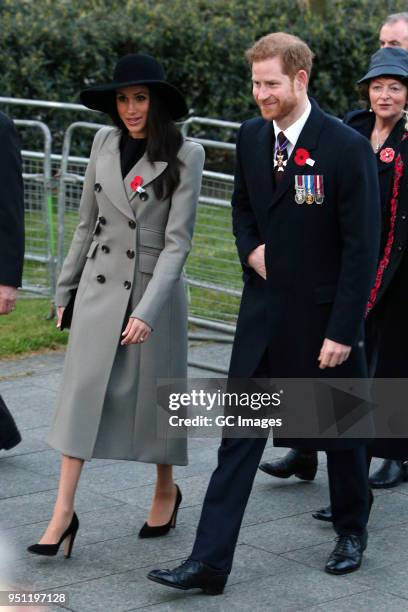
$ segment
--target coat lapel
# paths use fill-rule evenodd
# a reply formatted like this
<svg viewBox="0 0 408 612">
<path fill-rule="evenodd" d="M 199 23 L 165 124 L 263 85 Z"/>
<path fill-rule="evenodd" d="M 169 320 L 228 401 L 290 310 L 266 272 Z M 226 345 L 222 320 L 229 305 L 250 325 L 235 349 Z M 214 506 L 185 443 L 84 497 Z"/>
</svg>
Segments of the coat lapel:
<svg viewBox="0 0 408 612">
<path fill-rule="evenodd" d="M 143 180 L 143 186 L 145 187 L 155 179 L 164 171 L 168 164 L 161 161 L 149 162 L 145 154 L 133 167 L 123 180 L 120 163 L 120 151 L 119 147 L 120 139 L 120 131 L 113 132 L 110 138 L 106 143 L 105 148 L 99 152 L 97 163 L 97 180 L 101 185 L 110 201 L 125 215 L 134 220 L 135 214 L 130 203 L 137 194 L 131 189 L 130 184 L 135 176 L 140 175 Z"/>
<path fill-rule="evenodd" d="M 109 199 L 123 214 L 134 220 L 134 213 L 130 205 L 124 185 L 120 165 L 120 152 L 119 148 L 120 136 L 120 131 L 116 130 L 112 135 L 98 155 L 97 162 L 97 181 L 101 184 L 102 188 Z"/>
<path fill-rule="evenodd" d="M 132 168 L 123 180 L 127 197 L 129 202 L 138 194 L 130 188 L 131 183 L 136 176 L 140 176 L 143 180 L 142 185 L 144 188 L 161 174 L 167 167 L 168 163 L 161 161 L 150 162 L 147 158 L 146 152 L 137 163 Z"/>
<path fill-rule="evenodd" d="M 268 121 L 264 125 L 258 133 L 258 153 L 253 159 L 253 161 L 256 165 L 256 173 L 258 177 L 257 184 L 264 192 L 265 201 L 270 202 L 272 197 L 274 188 L 273 183 L 273 178 L 272 174 L 273 170 L 273 151 L 275 139 L 273 127 L 273 123 Z"/>
<path fill-rule="evenodd" d="M 391 148 L 395 151 L 395 155 L 397 155 L 401 141 L 404 130 L 404 119 L 401 119 L 395 126 L 384 143 L 380 150 L 387 148 Z M 380 174 L 388 170 L 393 170 L 395 165 L 391 162 L 382 162 L 380 158 L 380 152 L 376 156 L 377 158 L 378 170 Z"/>
<path fill-rule="evenodd" d="M 284 174 L 273 195 L 271 203 L 271 207 L 275 206 L 285 194 L 290 187 L 294 187 L 295 174 L 318 174 L 318 160 L 314 157 L 313 152 L 317 147 L 320 134 L 324 120 L 324 113 L 321 111 L 316 102 L 312 101 L 312 109 L 307 121 L 301 133 L 288 161 Z M 310 154 L 311 159 L 315 159 L 316 164 L 316 168 L 308 165 L 300 166 L 295 163 L 296 149 L 303 148 L 307 150 Z"/>
</svg>

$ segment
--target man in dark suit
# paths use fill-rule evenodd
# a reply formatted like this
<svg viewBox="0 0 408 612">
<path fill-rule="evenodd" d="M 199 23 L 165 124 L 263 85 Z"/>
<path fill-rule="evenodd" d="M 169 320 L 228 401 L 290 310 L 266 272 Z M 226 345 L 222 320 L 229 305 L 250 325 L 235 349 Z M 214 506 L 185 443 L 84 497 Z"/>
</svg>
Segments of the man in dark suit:
<svg viewBox="0 0 408 612">
<path fill-rule="evenodd" d="M 246 54 L 252 69 L 253 94 L 263 117 L 244 122 L 238 136 L 233 211 L 233 225 L 237 248 L 244 272 L 245 281 L 229 373 L 231 378 L 270 378 L 366 377 L 367 371 L 363 342 L 363 317 L 377 262 L 380 231 L 380 207 L 375 159 L 367 141 L 337 120 L 323 113 L 315 102 L 309 100 L 307 90 L 313 55 L 307 45 L 297 37 L 282 33 L 274 33 L 260 39 Z M 210 480 L 192 553 L 187 561 L 173 570 L 153 570 L 148 577 L 159 583 L 181 589 L 200 588 L 211 594 L 222 593 L 230 570 L 241 523 L 256 471 L 266 443 L 266 438 L 225 438 L 220 445 L 218 466 Z M 341 574 L 359 569 L 367 540 L 366 526 L 370 507 L 366 453 L 363 440 L 321 439 L 319 449 L 327 451 L 329 481 L 337 543 L 325 566 L 327 573 Z M 317 441 L 304 439 L 305 447 L 316 448 Z"/>
<path fill-rule="evenodd" d="M 12 121 L 4 114 L 0 112 L 0 273 L 0 315 L 6 315 L 14 310 L 17 296 L 17 289 L 21 286 L 24 252 L 24 209 L 22 167 L 19 137 Z M 13 419 L 0 395 L 0 449 L 10 449 L 19 443 L 21 438 Z"/>
<path fill-rule="evenodd" d="M 316 474 L 318 465 L 318 456 L 316 452 L 300 448 L 293 448 L 285 456 L 260 464 L 259 469 L 271 476 L 279 478 L 287 478 L 295 476 L 303 480 L 313 480 Z M 379 44 L 381 48 L 401 48 L 408 51 L 408 12 L 389 14 L 379 30 Z M 371 488 L 389 488 L 397 485 L 406 480 L 408 471 L 408 461 L 398 461 L 390 459 L 385 459 L 382 464 L 369 478 Z M 316 511 L 313 516 L 319 520 L 330 521 L 331 517 L 330 508 L 325 507 Z"/>
</svg>

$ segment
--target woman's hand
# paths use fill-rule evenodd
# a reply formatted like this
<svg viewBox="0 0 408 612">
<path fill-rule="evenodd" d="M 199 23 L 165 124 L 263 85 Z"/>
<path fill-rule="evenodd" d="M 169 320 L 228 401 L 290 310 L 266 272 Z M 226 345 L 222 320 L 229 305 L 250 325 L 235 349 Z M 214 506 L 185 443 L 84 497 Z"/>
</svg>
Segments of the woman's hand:
<svg viewBox="0 0 408 612">
<path fill-rule="evenodd" d="M 121 345 L 126 345 L 139 343 L 143 343 L 149 336 L 152 330 L 147 324 L 138 318 L 130 317 L 127 326 L 122 334 L 123 338 L 122 337 Z"/>
<path fill-rule="evenodd" d="M 57 320 L 56 327 L 59 328 L 60 328 L 63 314 L 65 309 L 65 307 L 58 307 L 57 310 Z"/>
</svg>

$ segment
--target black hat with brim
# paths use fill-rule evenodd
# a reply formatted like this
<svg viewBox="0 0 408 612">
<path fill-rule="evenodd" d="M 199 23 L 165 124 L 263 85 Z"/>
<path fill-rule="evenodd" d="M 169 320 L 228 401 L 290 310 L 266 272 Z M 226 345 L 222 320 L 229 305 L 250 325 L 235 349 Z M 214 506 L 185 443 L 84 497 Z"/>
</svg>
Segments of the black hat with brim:
<svg viewBox="0 0 408 612">
<path fill-rule="evenodd" d="M 128 54 L 119 59 L 114 71 L 113 80 L 107 83 L 87 88 L 80 93 L 80 101 L 88 108 L 108 113 L 112 111 L 114 104 L 116 90 L 122 88 L 135 85 L 144 85 L 155 90 L 164 103 L 173 119 L 177 120 L 188 114 L 188 107 L 184 97 L 178 89 L 166 81 L 165 73 L 161 64 L 154 58 L 146 54 Z"/>
<path fill-rule="evenodd" d="M 408 52 L 401 48 L 394 48 L 389 47 L 385 48 L 382 48 L 372 55 L 368 72 L 363 78 L 358 81 L 359 84 L 382 76 L 394 76 L 402 78 L 408 78 Z"/>
</svg>

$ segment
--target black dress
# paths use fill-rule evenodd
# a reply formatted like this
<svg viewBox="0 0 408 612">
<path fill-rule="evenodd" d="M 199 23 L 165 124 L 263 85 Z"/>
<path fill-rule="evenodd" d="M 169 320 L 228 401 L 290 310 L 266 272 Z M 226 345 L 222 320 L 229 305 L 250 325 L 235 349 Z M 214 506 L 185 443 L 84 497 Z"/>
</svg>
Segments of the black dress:
<svg viewBox="0 0 408 612">
<path fill-rule="evenodd" d="M 395 126 L 385 143 L 377 154 L 382 211 L 382 234 L 378 268 L 375 286 L 371 293 L 368 314 L 366 320 L 366 343 L 371 376 L 378 378 L 408 378 L 408 140 L 403 118 Z M 402 438 L 376 439 L 371 449 L 373 456 L 401 460 L 408 459 L 408 440 Z M 347 115 L 344 121 L 369 139 L 375 123 L 375 114 L 368 111 L 356 111 Z M 383 151 L 387 148 L 391 150 L 392 161 L 388 161 Z M 395 162 L 400 154 L 401 160 L 397 170 Z"/>
<path fill-rule="evenodd" d="M 145 153 L 147 143 L 147 139 L 138 139 L 132 138 L 128 133 L 123 133 L 120 142 L 120 158 L 122 177 L 125 178 L 132 168 Z"/>
</svg>

